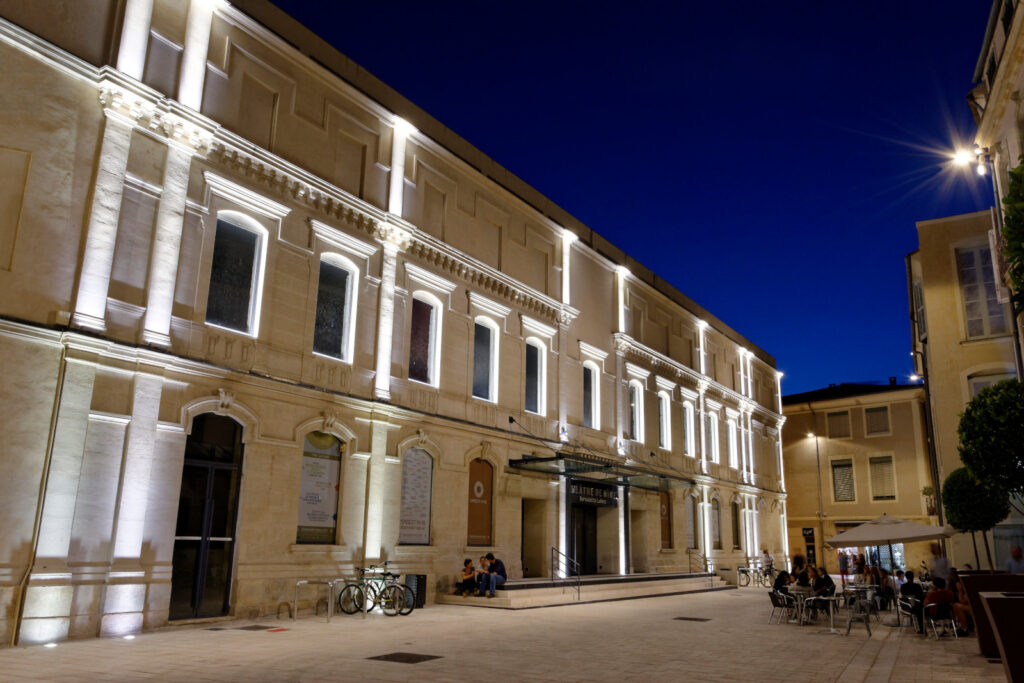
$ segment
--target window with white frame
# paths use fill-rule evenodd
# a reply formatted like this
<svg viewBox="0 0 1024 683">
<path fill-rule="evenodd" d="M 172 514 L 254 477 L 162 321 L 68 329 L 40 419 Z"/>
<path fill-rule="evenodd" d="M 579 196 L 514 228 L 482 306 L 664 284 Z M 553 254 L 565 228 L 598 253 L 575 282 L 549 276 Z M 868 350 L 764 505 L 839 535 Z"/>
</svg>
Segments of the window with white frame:
<svg viewBox="0 0 1024 683">
<path fill-rule="evenodd" d="M 833 498 L 835 502 L 851 502 L 855 501 L 855 491 L 853 463 L 852 459 L 838 459 L 831 462 L 832 479 L 833 489 Z"/>
<path fill-rule="evenodd" d="M 206 322 L 228 329 L 254 335 L 258 333 L 259 304 L 263 271 L 266 231 L 254 221 L 237 212 L 225 211 L 218 214 L 212 259 L 206 315 Z"/>
<path fill-rule="evenodd" d="M 487 317 L 479 317 L 475 320 L 474 327 L 472 393 L 474 397 L 493 402 L 497 400 L 498 335 L 499 331 L 497 325 Z"/>
<path fill-rule="evenodd" d="M 351 362 L 354 336 L 356 301 L 354 294 L 355 285 L 358 280 L 358 268 L 346 258 L 335 254 L 325 254 L 320 258 L 313 346 L 314 353 Z"/>
<path fill-rule="evenodd" d="M 644 438 L 643 401 L 644 389 L 642 383 L 638 380 L 631 380 L 628 386 L 629 398 L 628 430 L 630 440 L 643 442 Z"/>
<path fill-rule="evenodd" d="M 729 458 L 729 466 L 734 469 L 738 469 L 739 465 L 738 450 L 737 425 L 735 419 L 729 419 L 727 423 Z"/>
<path fill-rule="evenodd" d="M 975 397 L 984 389 L 992 386 L 1002 381 L 1015 378 L 1017 376 L 1013 373 L 996 373 L 998 374 L 978 375 L 972 375 L 968 380 L 970 395 L 971 398 Z"/>
<path fill-rule="evenodd" d="M 1005 334 L 1009 332 L 1007 306 L 998 301 L 990 248 L 986 245 L 970 248 L 956 249 L 956 259 L 958 276 L 963 303 L 966 328 L 966 339 L 972 339 Z"/>
<path fill-rule="evenodd" d="M 872 501 L 890 501 L 896 499 L 896 492 L 894 466 L 892 456 L 871 456 L 869 460 Z"/>
<path fill-rule="evenodd" d="M 849 411 L 839 411 L 837 412 L 831 412 L 827 414 L 828 438 L 848 438 L 851 436 Z"/>
<path fill-rule="evenodd" d="M 866 408 L 864 411 L 865 421 L 865 432 L 867 436 L 885 435 L 890 433 L 889 411 L 887 406 Z"/>
<path fill-rule="evenodd" d="M 689 401 L 685 401 L 683 404 L 684 417 L 683 422 L 683 440 L 685 455 L 691 457 L 695 457 L 694 439 L 695 424 L 694 417 L 694 405 Z"/>
<path fill-rule="evenodd" d="M 718 423 L 718 414 L 710 410 L 707 415 L 707 444 L 709 452 L 709 459 L 716 464 L 720 462 Z"/>
<path fill-rule="evenodd" d="M 668 393 L 661 390 L 658 394 L 659 441 L 659 447 L 663 449 L 671 449 L 671 401 Z"/>
<path fill-rule="evenodd" d="M 711 501 L 711 529 L 710 533 L 713 541 L 713 548 L 718 550 L 722 549 L 721 528 L 721 507 L 717 498 Z"/>
<path fill-rule="evenodd" d="M 546 377 L 546 359 L 545 346 L 540 340 L 530 338 L 526 341 L 525 350 L 525 386 L 524 409 L 529 412 L 541 415 L 545 414 Z"/>
<path fill-rule="evenodd" d="M 599 383 L 600 371 L 596 363 L 589 361 L 583 363 L 583 426 L 594 429 L 600 429 L 600 387 Z"/>
<path fill-rule="evenodd" d="M 441 302 L 433 296 L 424 292 L 413 293 L 410 328 L 409 371 L 409 379 L 436 386 L 439 382 L 440 347 L 441 339 Z"/>
</svg>

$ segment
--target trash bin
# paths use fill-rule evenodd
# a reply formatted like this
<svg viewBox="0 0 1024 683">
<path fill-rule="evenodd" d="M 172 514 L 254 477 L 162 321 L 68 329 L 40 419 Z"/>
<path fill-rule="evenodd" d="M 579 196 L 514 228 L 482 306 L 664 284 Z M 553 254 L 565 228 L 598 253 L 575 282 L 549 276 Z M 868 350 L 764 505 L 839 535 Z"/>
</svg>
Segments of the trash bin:
<svg viewBox="0 0 1024 683">
<path fill-rule="evenodd" d="M 427 580 L 427 575 L 421 574 L 407 574 L 405 582 L 415 593 L 415 608 L 423 608 L 426 602 Z"/>
</svg>

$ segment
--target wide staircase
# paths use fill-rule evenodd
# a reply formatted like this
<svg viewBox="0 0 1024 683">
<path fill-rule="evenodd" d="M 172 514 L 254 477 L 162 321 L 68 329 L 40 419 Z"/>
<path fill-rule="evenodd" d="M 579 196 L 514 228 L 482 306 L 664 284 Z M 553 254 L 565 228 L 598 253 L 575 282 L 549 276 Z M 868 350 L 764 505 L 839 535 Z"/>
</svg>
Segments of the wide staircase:
<svg viewBox="0 0 1024 683">
<path fill-rule="evenodd" d="M 633 599 L 735 589 L 715 573 L 702 571 L 616 575 L 577 576 L 578 566 L 571 559 L 553 549 L 550 574 L 566 578 L 537 578 L 511 579 L 498 589 L 494 598 L 472 596 L 438 595 L 437 603 L 508 609 L 526 609 L 607 601 Z"/>
</svg>

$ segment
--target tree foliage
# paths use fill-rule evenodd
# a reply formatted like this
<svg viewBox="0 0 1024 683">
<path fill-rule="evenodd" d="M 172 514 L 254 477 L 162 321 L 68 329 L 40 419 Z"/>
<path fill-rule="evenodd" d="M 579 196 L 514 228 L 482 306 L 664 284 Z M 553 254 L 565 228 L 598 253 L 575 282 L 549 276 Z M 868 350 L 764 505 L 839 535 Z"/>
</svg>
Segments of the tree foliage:
<svg viewBox="0 0 1024 683">
<path fill-rule="evenodd" d="M 995 486 L 1016 495 L 1024 495 L 1024 386 L 1016 379 L 1003 381 L 984 389 L 968 404 L 959 422 L 960 453 L 963 463 L 978 480 L 989 486 Z"/>
<path fill-rule="evenodd" d="M 966 532 L 980 531 L 985 532 L 1007 517 L 1010 511 L 1009 496 L 1005 490 L 978 480 L 966 467 L 960 467 L 949 474 L 942 487 L 942 500 L 948 524 L 958 530 Z"/>
<path fill-rule="evenodd" d="M 1018 315 L 1024 312 L 1024 163 L 1009 171 L 1009 181 L 1006 194 L 1003 200 L 1004 207 L 1003 234 L 1005 242 L 1003 251 L 1011 292 L 1011 301 L 1014 313 Z"/>
</svg>

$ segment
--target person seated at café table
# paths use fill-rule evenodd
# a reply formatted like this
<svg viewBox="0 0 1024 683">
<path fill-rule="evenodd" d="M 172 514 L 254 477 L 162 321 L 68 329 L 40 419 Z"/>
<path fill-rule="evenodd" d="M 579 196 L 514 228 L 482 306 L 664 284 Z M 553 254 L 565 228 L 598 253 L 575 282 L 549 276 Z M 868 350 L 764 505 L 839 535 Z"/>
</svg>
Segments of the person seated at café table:
<svg viewBox="0 0 1024 683">
<path fill-rule="evenodd" d="M 884 568 L 877 568 L 880 602 L 880 609 L 884 610 L 888 610 L 889 605 L 895 596 L 895 592 L 893 588 L 891 578 Z"/>
<path fill-rule="evenodd" d="M 793 559 L 793 567 L 792 582 L 802 587 L 809 587 L 811 582 L 810 575 L 806 566 L 806 559 L 801 555 L 796 555 Z"/>
<path fill-rule="evenodd" d="M 924 633 L 923 626 L 922 611 L 924 594 L 921 585 L 914 581 L 914 574 L 912 570 L 905 573 L 906 582 L 900 588 L 901 597 L 914 599 L 911 611 L 917 626 L 917 631 L 920 635 Z"/>
<path fill-rule="evenodd" d="M 963 582 L 958 575 L 957 580 L 956 601 L 953 607 L 953 614 L 962 630 L 957 635 L 965 635 L 973 629 L 973 614 Z M 951 569 L 951 578 L 953 571 Z"/>
<path fill-rule="evenodd" d="M 782 570 L 776 577 L 773 584 L 773 591 L 780 593 L 789 594 L 789 584 L 791 580 L 791 576 L 787 570 Z"/>
<path fill-rule="evenodd" d="M 894 590 L 898 595 L 901 588 L 906 582 L 905 574 L 903 570 L 897 570 L 895 574 L 894 586 Z"/>
<path fill-rule="evenodd" d="M 460 575 L 460 581 L 456 584 L 455 594 L 465 597 L 469 595 L 475 590 L 477 583 L 475 568 L 470 558 L 465 558 L 463 569 Z"/>
<path fill-rule="evenodd" d="M 933 580 L 933 588 L 924 598 L 923 605 L 948 605 L 951 615 L 956 601 L 953 592 L 947 588 L 946 580 L 941 577 L 937 576 Z M 930 607 L 928 611 L 924 616 L 935 618 L 941 608 L 937 607 Z"/>
<path fill-rule="evenodd" d="M 825 598 L 834 596 L 836 587 L 832 579 L 824 567 L 819 567 L 811 570 L 814 574 L 813 587 L 813 599 L 810 604 L 815 613 L 820 609 L 823 610 L 828 610 L 828 602 Z"/>
</svg>

